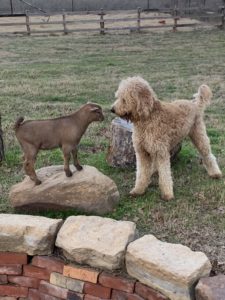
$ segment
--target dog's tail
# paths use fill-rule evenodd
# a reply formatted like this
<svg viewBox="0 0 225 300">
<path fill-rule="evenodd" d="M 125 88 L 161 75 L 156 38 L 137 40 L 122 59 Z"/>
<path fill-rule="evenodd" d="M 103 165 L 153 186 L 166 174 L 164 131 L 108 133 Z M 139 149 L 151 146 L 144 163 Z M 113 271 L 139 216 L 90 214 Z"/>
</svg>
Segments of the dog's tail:
<svg viewBox="0 0 225 300">
<path fill-rule="evenodd" d="M 200 86 L 198 90 L 198 93 L 194 95 L 194 102 L 196 102 L 199 108 L 201 108 L 203 110 L 208 106 L 210 105 L 211 101 L 213 95 L 211 89 L 206 85 L 204 84 Z"/>
<path fill-rule="evenodd" d="M 24 121 L 24 117 L 19 117 L 15 123 L 13 128 L 15 129 L 13 130 L 17 130 L 23 122 Z"/>
</svg>

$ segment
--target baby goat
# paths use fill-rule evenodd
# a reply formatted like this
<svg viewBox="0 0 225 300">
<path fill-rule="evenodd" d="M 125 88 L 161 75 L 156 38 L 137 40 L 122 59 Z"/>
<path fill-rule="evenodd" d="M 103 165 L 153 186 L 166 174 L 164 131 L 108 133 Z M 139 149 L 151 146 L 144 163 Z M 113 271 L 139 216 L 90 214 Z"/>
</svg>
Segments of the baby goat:
<svg viewBox="0 0 225 300">
<path fill-rule="evenodd" d="M 48 150 L 60 147 L 62 150 L 64 157 L 64 170 L 67 177 L 71 177 L 72 173 L 69 167 L 69 162 L 71 154 L 73 155 L 74 165 L 78 171 L 82 170 L 82 167 L 79 163 L 77 157 L 77 147 L 83 134 L 84 134 L 89 124 L 94 121 L 103 121 L 104 117 L 100 106 L 92 103 L 87 103 L 81 107 L 81 108 L 70 115 L 52 119 L 44 120 L 31 120 L 23 122 L 25 118 L 21 117 L 16 121 L 14 128 L 18 140 L 24 153 L 24 168 L 25 172 L 36 185 L 42 184 L 38 178 L 35 171 L 34 166 L 37 154 L 39 150 Z"/>
</svg>

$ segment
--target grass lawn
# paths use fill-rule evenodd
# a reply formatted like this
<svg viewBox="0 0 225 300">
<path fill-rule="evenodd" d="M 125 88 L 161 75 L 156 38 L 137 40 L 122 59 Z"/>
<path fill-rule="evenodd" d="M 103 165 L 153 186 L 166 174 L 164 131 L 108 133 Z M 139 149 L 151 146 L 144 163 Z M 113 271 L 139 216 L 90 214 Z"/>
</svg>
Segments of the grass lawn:
<svg viewBox="0 0 225 300">
<path fill-rule="evenodd" d="M 216 269 L 225 272 L 225 196 L 224 179 L 216 181 L 208 177 L 197 153 L 188 140 L 184 141 L 182 150 L 173 166 L 175 200 L 168 202 L 160 201 L 158 185 L 150 187 L 145 195 L 134 200 L 129 197 L 128 193 L 134 183 L 135 169 L 115 169 L 108 166 L 105 160 L 109 139 L 110 122 L 114 116 L 110 114 L 109 108 L 114 100 L 114 94 L 121 79 L 138 73 L 148 80 L 160 98 L 169 101 L 178 98 L 191 99 L 201 83 L 208 83 L 214 92 L 213 104 L 206 110 L 205 119 L 214 154 L 216 155 L 223 172 L 225 171 L 225 41 L 224 32 L 217 30 L 187 32 L 108 35 L 83 35 L 36 37 L 0 37 L 0 104 L 6 149 L 6 160 L 0 167 L 0 212 L 13 212 L 8 199 L 10 186 L 23 179 L 21 152 L 12 130 L 12 125 L 17 117 L 21 115 L 30 119 L 49 118 L 69 113 L 88 101 L 96 102 L 103 106 L 106 118 L 103 123 L 92 124 L 81 141 L 79 155 L 81 163 L 93 165 L 116 182 L 121 195 L 120 206 L 108 217 L 135 221 L 141 234 L 150 233 L 165 241 L 182 243 L 196 250 L 204 251 L 210 258 Z M 36 168 L 55 164 L 63 164 L 62 156 L 59 150 L 39 153 Z M 43 214 L 52 217 L 65 217 L 77 212 L 71 211 L 66 213 L 43 212 Z"/>
</svg>

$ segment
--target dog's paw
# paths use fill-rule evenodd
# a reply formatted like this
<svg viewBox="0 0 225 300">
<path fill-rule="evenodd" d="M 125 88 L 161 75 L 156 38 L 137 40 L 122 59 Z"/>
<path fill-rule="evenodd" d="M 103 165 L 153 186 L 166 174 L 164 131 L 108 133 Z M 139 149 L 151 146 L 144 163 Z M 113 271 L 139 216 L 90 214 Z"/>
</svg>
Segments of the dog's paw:
<svg viewBox="0 0 225 300">
<path fill-rule="evenodd" d="M 143 195 L 145 192 L 141 191 L 143 192 L 133 189 L 132 189 L 129 194 L 130 196 L 135 197 Z"/>
<path fill-rule="evenodd" d="M 214 174 L 210 175 L 211 178 L 216 179 L 221 179 L 222 177 L 222 173 L 216 173 L 218 174 Z"/>
<path fill-rule="evenodd" d="M 173 194 L 171 195 L 167 194 L 163 194 L 162 196 L 161 194 L 161 199 L 165 201 L 169 201 L 174 199 L 174 195 Z"/>
</svg>

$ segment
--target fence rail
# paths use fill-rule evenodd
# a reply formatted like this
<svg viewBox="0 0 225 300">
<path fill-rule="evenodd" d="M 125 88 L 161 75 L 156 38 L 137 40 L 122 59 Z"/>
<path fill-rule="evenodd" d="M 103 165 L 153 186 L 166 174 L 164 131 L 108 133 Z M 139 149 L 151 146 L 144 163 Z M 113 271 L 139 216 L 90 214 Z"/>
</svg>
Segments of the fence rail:
<svg viewBox="0 0 225 300">
<path fill-rule="evenodd" d="M 77 16 L 77 14 L 69 12 L 70 13 L 63 12 L 61 16 L 61 20 L 51 21 L 49 17 L 57 15 L 46 16 L 48 17 L 48 22 L 32 21 L 32 17 L 39 16 L 36 14 L 31 14 L 26 10 L 25 21 L 23 22 L 12 22 L 8 23 L 0 22 L 0 28 L 14 26 L 24 26 L 24 30 L 16 30 L 12 33 L 19 34 L 25 34 L 29 35 L 33 34 L 62 33 L 66 34 L 74 32 L 99 32 L 100 34 L 104 34 L 110 31 L 116 31 L 127 30 L 140 32 L 145 29 L 172 28 L 174 32 L 181 27 L 189 27 L 204 26 L 208 24 L 196 22 L 190 22 L 182 23 L 183 17 L 183 11 L 179 11 L 176 6 L 170 11 L 170 15 L 156 16 L 143 16 L 143 12 L 141 8 L 138 8 L 136 12 L 132 11 L 135 15 L 131 17 L 122 17 L 115 18 L 107 17 L 106 12 L 102 9 L 98 12 L 89 14 L 96 17 L 96 19 L 82 19 L 68 20 L 68 17 L 73 16 Z M 213 15 L 206 15 L 202 9 L 198 12 L 197 18 L 214 20 L 219 19 L 217 27 L 221 29 L 225 29 L 225 0 L 223 0 L 224 6 L 220 7 L 220 12 Z M 75 25 L 84 24 L 96 24 L 96 28 L 79 28 L 78 25 L 75 29 L 68 26 L 73 24 Z M 120 22 L 134 22 L 134 25 L 124 26 L 107 27 L 108 24 L 117 23 Z M 43 30 L 39 28 L 35 30 L 35 26 L 41 26 L 43 25 L 62 25 L 61 28 L 54 29 L 48 28 Z M 149 25 L 143 24 L 149 20 L 159 20 L 159 24 Z M 166 20 L 172 20 L 171 24 L 166 24 Z M 187 9 L 190 11 L 195 8 L 191 7 Z M 79 13 L 79 17 L 84 15 L 84 13 Z"/>
</svg>

